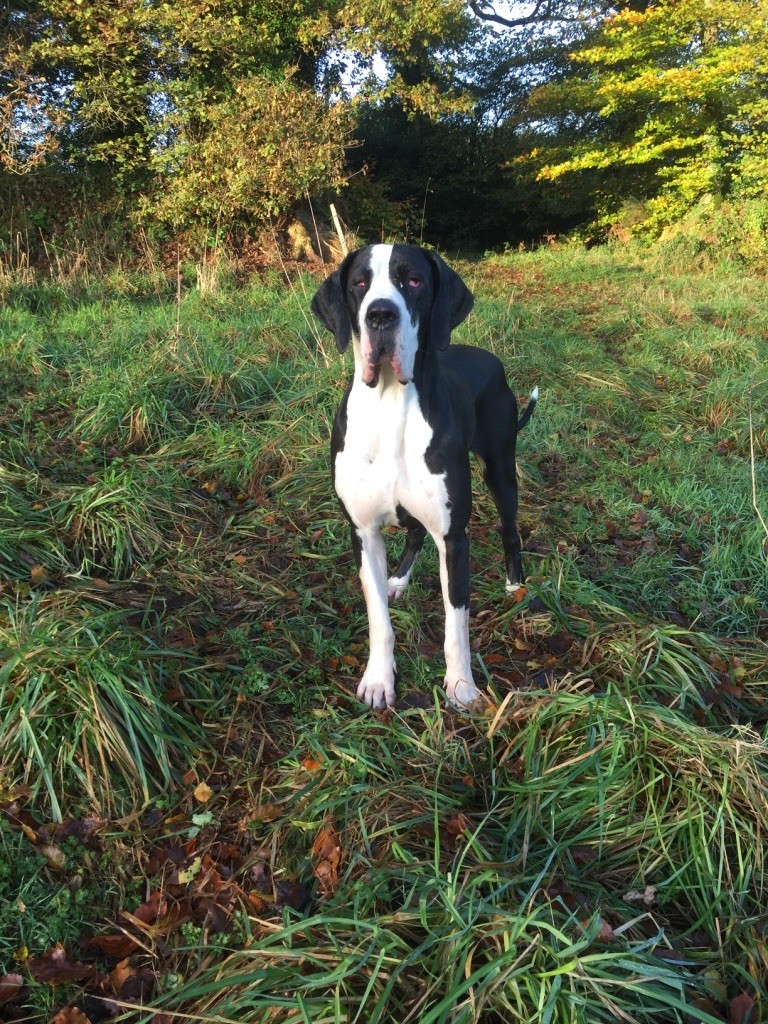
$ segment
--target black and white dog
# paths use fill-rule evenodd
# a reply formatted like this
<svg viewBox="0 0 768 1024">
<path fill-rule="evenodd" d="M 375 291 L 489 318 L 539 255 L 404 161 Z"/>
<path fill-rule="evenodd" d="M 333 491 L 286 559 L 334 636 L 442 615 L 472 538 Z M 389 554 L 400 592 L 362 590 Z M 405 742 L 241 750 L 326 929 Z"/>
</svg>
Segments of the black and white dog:
<svg viewBox="0 0 768 1024">
<path fill-rule="evenodd" d="M 350 253 L 314 296 L 311 310 L 335 336 L 340 353 L 353 341 L 355 372 L 335 418 L 331 443 L 331 469 L 335 489 L 351 528 L 352 544 L 367 607 L 370 643 L 369 660 L 356 694 L 374 709 L 394 704 L 394 638 L 387 601 L 402 596 L 427 531 L 438 547 L 445 614 L 446 695 L 450 703 L 465 708 L 479 693 L 473 679 L 469 642 L 469 544 L 466 532 L 472 506 L 469 450 L 476 453 L 501 517 L 508 591 L 515 591 L 523 581 L 516 520 L 518 502 L 515 460 L 516 435 L 531 416 L 538 396 L 535 388 L 519 422 L 516 400 L 507 384 L 501 361 L 485 350 L 462 345 L 449 347 L 451 331 L 467 317 L 475 300 L 461 279 L 436 253 L 407 244 L 375 245 Z M 388 579 L 382 526 L 396 523 L 408 529 L 403 556 L 393 576 Z"/>
</svg>

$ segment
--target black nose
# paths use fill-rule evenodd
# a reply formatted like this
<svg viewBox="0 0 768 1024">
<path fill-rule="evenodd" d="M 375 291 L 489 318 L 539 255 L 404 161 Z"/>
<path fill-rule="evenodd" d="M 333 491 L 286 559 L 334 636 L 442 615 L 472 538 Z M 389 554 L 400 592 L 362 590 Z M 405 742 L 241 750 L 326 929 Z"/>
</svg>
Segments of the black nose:
<svg viewBox="0 0 768 1024">
<path fill-rule="evenodd" d="M 366 312 L 365 317 L 366 324 L 370 330 L 384 330 L 393 328 L 398 324 L 399 318 L 399 312 L 397 307 L 391 300 L 385 299 L 378 299 L 371 302 Z"/>
</svg>

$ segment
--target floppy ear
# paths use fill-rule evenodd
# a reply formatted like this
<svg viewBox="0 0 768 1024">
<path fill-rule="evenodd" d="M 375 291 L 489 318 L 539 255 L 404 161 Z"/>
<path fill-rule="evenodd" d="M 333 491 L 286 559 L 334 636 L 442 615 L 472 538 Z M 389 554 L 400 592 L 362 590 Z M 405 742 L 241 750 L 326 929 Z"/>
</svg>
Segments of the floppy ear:
<svg viewBox="0 0 768 1024">
<path fill-rule="evenodd" d="M 458 274 L 454 271 L 434 251 L 427 251 L 427 255 L 433 267 L 435 284 L 435 297 L 431 313 L 429 337 L 430 343 L 440 350 L 447 348 L 450 342 L 451 331 L 466 319 L 474 304 L 474 297 Z"/>
<path fill-rule="evenodd" d="M 326 279 L 314 296 L 311 303 L 311 310 L 324 326 L 334 334 L 339 352 L 344 352 L 348 346 L 351 335 L 351 323 L 345 297 L 346 293 L 348 271 L 356 252 L 347 255 L 337 270 Z"/>
</svg>

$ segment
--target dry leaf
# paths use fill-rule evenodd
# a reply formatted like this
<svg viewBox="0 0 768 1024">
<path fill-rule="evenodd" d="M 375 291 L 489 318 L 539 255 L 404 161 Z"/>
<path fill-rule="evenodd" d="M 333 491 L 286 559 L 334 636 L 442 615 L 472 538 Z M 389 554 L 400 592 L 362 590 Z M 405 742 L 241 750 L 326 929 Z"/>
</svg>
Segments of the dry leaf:
<svg viewBox="0 0 768 1024">
<path fill-rule="evenodd" d="M 115 933 L 97 934 L 86 940 L 87 946 L 98 949 L 107 956 L 120 960 L 128 956 L 138 948 L 138 943 L 130 935 L 121 932 Z"/>
<path fill-rule="evenodd" d="M 44 856 L 49 867 L 62 872 L 66 868 L 67 860 L 66 855 L 60 847 L 52 844 L 46 844 L 38 847 L 38 851 Z"/>
<path fill-rule="evenodd" d="M 642 891 L 631 891 L 626 893 L 623 897 L 624 901 L 628 903 L 637 903 L 641 902 L 648 906 L 652 905 L 655 901 L 656 893 L 656 887 L 649 885 Z"/>
<path fill-rule="evenodd" d="M 28 961 L 28 969 L 34 980 L 41 983 L 54 985 L 64 983 L 83 980 L 94 974 L 94 967 L 77 962 L 70 961 L 62 944 L 57 942 L 53 947 L 40 957 L 32 958 Z"/>
<path fill-rule="evenodd" d="M 314 841 L 312 850 L 313 872 L 319 883 L 320 896 L 326 897 L 332 894 L 338 882 L 338 870 L 340 865 L 342 852 L 339 836 L 332 822 L 327 822 L 319 831 Z"/>
<path fill-rule="evenodd" d="M 0 977 L 0 1004 L 11 1001 L 18 996 L 23 985 L 23 979 L 21 975 L 17 974 L 7 974 Z"/>
<path fill-rule="evenodd" d="M 62 1009 L 51 1019 L 50 1024 L 90 1024 L 90 1019 L 84 1012 L 77 1008 L 72 1006 L 67 1006 Z"/>
<path fill-rule="evenodd" d="M 731 1024 L 756 1024 L 758 1018 L 754 1011 L 755 1003 L 754 999 L 746 993 L 741 993 L 731 999 L 729 1009 Z"/>
<path fill-rule="evenodd" d="M 198 802 L 203 803 L 209 800 L 213 794 L 213 790 L 204 782 L 200 782 L 195 789 L 193 795 Z"/>
<path fill-rule="evenodd" d="M 46 582 L 48 576 L 45 567 L 41 565 L 33 565 L 30 570 L 30 581 L 33 586 L 39 586 Z"/>
<path fill-rule="evenodd" d="M 255 806 L 247 818 L 247 823 L 257 821 L 270 822 L 278 819 L 284 815 L 284 809 L 280 804 L 274 803 L 266 803 Z"/>
</svg>

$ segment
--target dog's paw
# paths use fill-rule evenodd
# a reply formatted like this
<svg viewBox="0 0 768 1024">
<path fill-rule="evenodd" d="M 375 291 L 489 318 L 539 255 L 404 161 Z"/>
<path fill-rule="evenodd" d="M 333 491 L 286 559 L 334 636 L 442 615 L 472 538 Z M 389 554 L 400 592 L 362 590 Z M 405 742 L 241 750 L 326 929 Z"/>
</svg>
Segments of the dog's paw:
<svg viewBox="0 0 768 1024">
<path fill-rule="evenodd" d="M 408 582 L 408 577 L 393 577 L 389 578 L 387 583 L 388 589 L 388 597 L 390 601 L 397 601 L 401 599 L 407 588 Z"/>
<path fill-rule="evenodd" d="M 466 710 L 476 698 L 480 696 L 480 692 L 472 680 L 467 681 L 463 679 L 451 680 L 446 676 L 445 683 L 446 696 L 449 703 L 460 710 Z"/>
<path fill-rule="evenodd" d="M 523 583 L 514 583 L 507 579 L 506 582 L 506 590 L 507 594 L 511 595 L 515 595 L 520 591 L 525 589 Z"/>
<path fill-rule="evenodd" d="M 382 671 L 368 667 L 365 672 L 357 688 L 357 695 L 358 699 L 369 705 L 373 709 L 381 709 L 395 705 L 394 671 L 390 669 Z"/>
</svg>

